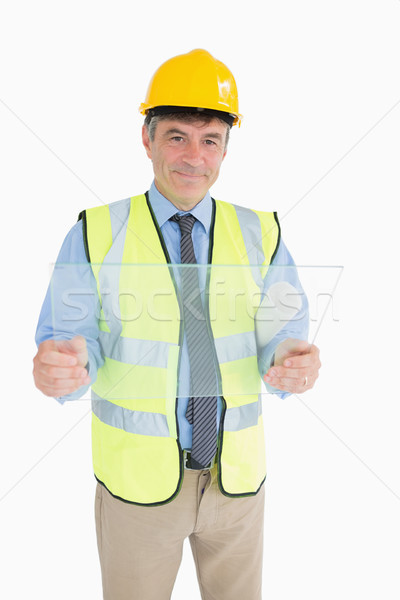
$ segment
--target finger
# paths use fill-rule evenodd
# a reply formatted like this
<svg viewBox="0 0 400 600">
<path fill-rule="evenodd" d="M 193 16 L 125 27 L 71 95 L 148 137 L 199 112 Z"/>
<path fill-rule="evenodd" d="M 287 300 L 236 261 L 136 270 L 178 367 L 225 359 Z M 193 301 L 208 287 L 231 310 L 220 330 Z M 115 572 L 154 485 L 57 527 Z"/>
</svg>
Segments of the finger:
<svg viewBox="0 0 400 600">
<path fill-rule="evenodd" d="M 293 338 L 287 338 L 284 343 L 285 345 L 285 351 L 291 354 L 305 353 L 309 351 L 310 346 L 309 342 L 305 340 L 301 340 Z"/>
<path fill-rule="evenodd" d="M 284 360 L 284 366 L 297 368 L 310 367 L 320 368 L 321 364 L 319 358 L 319 349 L 315 346 L 311 346 L 310 352 L 305 354 L 295 355 L 297 356 L 291 356 Z"/>
<path fill-rule="evenodd" d="M 268 371 L 266 375 L 269 377 L 285 378 L 292 379 L 304 380 L 305 377 L 310 375 L 310 371 L 305 368 L 287 368 L 283 367 L 273 366 Z"/>
<path fill-rule="evenodd" d="M 88 374 L 85 368 L 81 367 L 62 367 L 45 365 L 40 371 L 43 375 L 52 379 L 84 379 Z"/>
<path fill-rule="evenodd" d="M 43 351 L 38 358 L 40 362 L 44 364 L 65 367 L 71 366 L 77 364 L 77 358 L 71 355 L 60 352 L 55 350 Z"/>
<path fill-rule="evenodd" d="M 57 396 L 66 395 L 70 393 L 74 392 L 84 385 L 90 384 L 90 377 L 82 379 L 74 379 L 70 380 L 66 379 L 54 380 L 50 380 L 39 382 L 38 386 L 46 395 Z"/>
<path fill-rule="evenodd" d="M 296 386 L 288 384 L 283 384 L 280 379 L 276 379 L 276 380 L 269 382 L 268 381 L 269 385 L 275 389 L 285 392 L 294 393 L 296 390 Z"/>
<path fill-rule="evenodd" d="M 49 387 L 45 386 L 44 386 L 40 388 L 40 391 L 47 396 L 55 398 L 60 397 L 67 396 L 71 394 L 77 390 L 80 386 L 79 387 L 73 386 L 75 387 L 57 388 L 57 389 L 50 386 Z"/>
<path fill-rule="evenodd" d="M 276 383 L 279 387 L 289 388 L 299 390 L 304 390 L 310 383 L 310 381 L 307 381 L 307 385 L 305 385 L 305 377 L 299 378 L 292 378 L 282 377 L 280 378 L 276 378 L 272 382 L 272 386 L 273 384 L 274 388 Z"/>
<path fill-rule="evenodd" d="M 313 386 L 313 381 L 308 381 L 306 386 L 304 383 L 304 377 L 302 380 L 298 380 L 281 378 L 273 378 L 267 383 L 274 388 L 283 391 L 291 393 L 302 393 L 312 388 Z"/>
<path fill-rule="evenodd" d="M 300 368 L 304 368 L 312 366 L 314 359 L 310 354 L 304 354 L 302 355 L 298 355 L 289 357 L 283 361 L 283 365 L 286 367 L 295 368 L 299 369 Z"/>
</svg>

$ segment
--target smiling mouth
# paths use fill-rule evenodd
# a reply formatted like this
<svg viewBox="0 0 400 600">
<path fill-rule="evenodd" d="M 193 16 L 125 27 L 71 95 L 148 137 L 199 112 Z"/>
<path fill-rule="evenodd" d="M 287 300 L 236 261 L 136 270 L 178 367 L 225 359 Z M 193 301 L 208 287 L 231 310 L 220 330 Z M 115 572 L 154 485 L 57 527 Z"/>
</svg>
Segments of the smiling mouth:
<svg viewBox="0 0 400 600">
<path fill-rule="evenodd" d="M 189 179 L 198 179 L 203 177 L 205 175 L 196 175 L 185 173 L 186 172 L 174 171 L 179 175 Z"/>
</svg>

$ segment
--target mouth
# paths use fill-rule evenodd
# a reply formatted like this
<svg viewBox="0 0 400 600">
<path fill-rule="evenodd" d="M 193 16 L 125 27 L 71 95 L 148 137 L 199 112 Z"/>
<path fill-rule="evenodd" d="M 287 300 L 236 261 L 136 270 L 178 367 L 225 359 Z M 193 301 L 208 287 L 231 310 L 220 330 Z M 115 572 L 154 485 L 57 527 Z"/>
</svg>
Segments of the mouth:
<svg viewBox="0 0 400 600">
<path fill-rule="evenodd" d="M 203 175 L 198 175 L 190 174 L 183 172 L 177 171 L 173 171 L 176 173 L 180 176 L 188 180 L 190 180 L 195 181 L 203 178 L 205 176 Z"/>
</svg>

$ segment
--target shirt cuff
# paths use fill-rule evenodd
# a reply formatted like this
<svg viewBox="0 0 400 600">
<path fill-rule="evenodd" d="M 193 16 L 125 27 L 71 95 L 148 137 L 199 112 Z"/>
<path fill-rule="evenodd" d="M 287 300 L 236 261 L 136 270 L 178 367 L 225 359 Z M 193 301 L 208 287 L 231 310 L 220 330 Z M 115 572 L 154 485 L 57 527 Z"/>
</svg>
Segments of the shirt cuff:
<svg viewBox="0 0 400 600">
<path fill-rule="evenodd" d="M 285 392 L 276 388 L 272 386 L 267 382 L 265 382 L 263 378 L 271 366 L 273 366 L 274 362 L 276 348 L 282 340 L 278 339 L 273 347 L 267 346 L 269 347 L 260 354 L 258 362 L 259 372 L 262 378 L 263 384 L 265 387 L 267 393 L 277 395 L 282 399 L 284 399 L 291 394 L 289 392 Z"/>
</svg>

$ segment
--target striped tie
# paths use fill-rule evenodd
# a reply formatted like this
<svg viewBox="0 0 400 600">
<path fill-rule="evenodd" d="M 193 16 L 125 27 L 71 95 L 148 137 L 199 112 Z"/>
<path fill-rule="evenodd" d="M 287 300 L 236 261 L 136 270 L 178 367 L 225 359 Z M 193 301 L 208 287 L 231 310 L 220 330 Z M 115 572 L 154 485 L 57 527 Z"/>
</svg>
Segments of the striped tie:
<svg viewBox="0 0 400 600">
<path fill-rule="evenodd" d="M 190 366 L 191 394 L 186 413 L 187 420 L 193 425 L 192 435 L 191 468 L 198 469 L 206 468 L 216 453 L 217 443 L 217 428 L 216 424 L 217 408 L 217 376 L 214 358 L 214 350 L 212 336 L 205 317 L 201 300 L 198 278 L 197 267 L 182 267 L 181 272 L 181 281 L 184 323 L 188 346 Z M 191 233 L 196 218 L 190 214 L 180 217 L 177 213 L 171 219 L 178 223 L 181 231 L 181 264 L 196 264 L 196 260 Z"/>
</svg>

